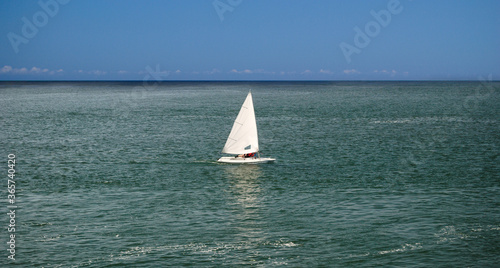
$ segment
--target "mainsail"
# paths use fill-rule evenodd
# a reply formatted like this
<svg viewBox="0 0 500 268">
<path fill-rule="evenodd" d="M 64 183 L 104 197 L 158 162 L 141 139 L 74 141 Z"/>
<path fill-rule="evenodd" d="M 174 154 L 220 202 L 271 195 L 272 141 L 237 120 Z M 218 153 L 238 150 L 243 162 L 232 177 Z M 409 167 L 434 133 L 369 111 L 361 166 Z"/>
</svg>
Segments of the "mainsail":
<svg viewBox="0 0 500 268">
<path fill-rule="evenodd" d="M 231 131 L 224 147 L 221 153 L 234 154 L 243 154 L 257 152 L 259 151 L 258 144 L 258 138 L 256 120 L 254 110 L 252 97 L 251 92 L 249 92 L 243 104 L 235 121 Z"/>
</svg>

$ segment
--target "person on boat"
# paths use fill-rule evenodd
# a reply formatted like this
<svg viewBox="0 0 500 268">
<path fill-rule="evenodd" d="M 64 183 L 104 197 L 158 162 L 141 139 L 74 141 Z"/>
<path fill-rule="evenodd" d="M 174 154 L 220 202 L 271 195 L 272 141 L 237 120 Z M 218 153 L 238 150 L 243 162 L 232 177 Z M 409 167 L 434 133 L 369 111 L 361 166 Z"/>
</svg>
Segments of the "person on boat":
<svg viewBox="0 0 500 268">
<path fill-rule="evenodd" d="M 255 153 L 249 153 L 244 156 L 246 157 L 255 157 Z"/>
</svg>

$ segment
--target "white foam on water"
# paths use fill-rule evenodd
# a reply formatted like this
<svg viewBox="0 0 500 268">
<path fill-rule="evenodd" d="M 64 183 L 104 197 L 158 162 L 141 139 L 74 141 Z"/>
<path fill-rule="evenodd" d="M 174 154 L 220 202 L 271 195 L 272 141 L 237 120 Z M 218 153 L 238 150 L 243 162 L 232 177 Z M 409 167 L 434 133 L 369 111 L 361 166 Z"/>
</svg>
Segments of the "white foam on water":
<svg viewBox="0 0 500 268">
<path fill-rule="evenodd" d="M 58 235 L 52 236 L 43 235 L 41 239 L 35 240 L 37 242 L 45 242 L 58 240 L 62 237 L 61 236 L 59 233 Z"/>
<path fill-rule="evenodd" d="M 413 244 L 406 244 L 399 248 L 389 250 L 381 251 L 378 252 L 379 255 L 384 255 L 386 254 L 399 253 L 414 250 L 421 249 L 422 247 L 421 243 L 417 243 Z"/>
<path fill-rule="evenodd" d="M 455 227 L 456 226 L 444 226 L 437 234 L 433 235 L 438 238 L 438 244 L 448 242 L 454 241 L 458 239 L 465 239 L 469 237 L 470 236 L 464 233 L 458 232 L 457 231 Z"/>
</svg>

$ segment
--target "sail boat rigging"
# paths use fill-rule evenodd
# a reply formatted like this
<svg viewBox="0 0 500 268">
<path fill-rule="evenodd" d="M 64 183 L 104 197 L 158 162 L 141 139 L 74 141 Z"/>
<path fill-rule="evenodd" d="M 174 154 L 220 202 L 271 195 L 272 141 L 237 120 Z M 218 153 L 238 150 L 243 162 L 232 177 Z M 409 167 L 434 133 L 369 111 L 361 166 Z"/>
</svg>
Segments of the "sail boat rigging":
<svg viewBox="0 0 500 268">
<path fill-rule="evenodd" d="M 255 115 L 252 96 L 251 92 L 249 92 L 234 122 L 233 126 L 223 149 L 221 153 L 237 155 L 232 157 L 221 157 L 217 162 L 228 163 L 262 163 L 276 161 L 272 158 L 261 158 L 259 151 L 258 135 Z"/>
</svg>

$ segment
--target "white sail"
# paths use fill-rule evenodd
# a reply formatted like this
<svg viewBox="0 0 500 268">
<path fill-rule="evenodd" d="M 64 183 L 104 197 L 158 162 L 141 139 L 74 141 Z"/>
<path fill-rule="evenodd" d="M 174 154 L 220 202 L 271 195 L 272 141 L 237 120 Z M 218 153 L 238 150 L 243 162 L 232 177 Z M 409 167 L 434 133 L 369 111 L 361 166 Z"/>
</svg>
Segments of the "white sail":
<svg viewBox="0 0 500 268">
<path fill-rule="evenodd" d="M 222 152 L 229 154 L 242 154 L 258 152 L 259 151 L 257 127 L 252 98 L 251 92 L 249 92 L 241 108 L 230 133 Z"/>
</svg>

